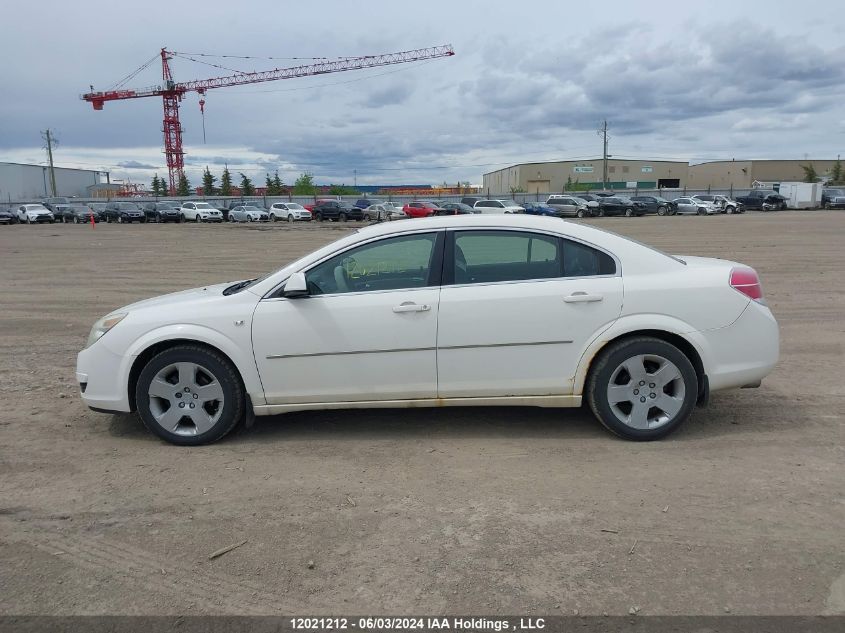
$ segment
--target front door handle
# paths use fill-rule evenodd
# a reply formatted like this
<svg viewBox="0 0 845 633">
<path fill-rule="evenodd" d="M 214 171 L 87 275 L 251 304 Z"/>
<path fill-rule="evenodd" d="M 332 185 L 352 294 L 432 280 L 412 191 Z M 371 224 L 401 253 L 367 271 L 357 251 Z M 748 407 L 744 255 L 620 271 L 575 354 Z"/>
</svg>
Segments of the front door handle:
<svg viewBox="0 0 845 633">
<path fill-rule="evenodd" d="M 431 306 L 426 304 L 418 304 L 411 302 L 403 302 L 402 304 L 393 307 L 393 313 L 419 312 L 423 312 L 431 310 Z"/>
<path fill-rule="evenodd" d="M 564 297 L 564 302 L 571 303 L 576 303 L 597 302 L 603 300 L 603 295 L 597 294 L 589 294 L 585 292 L 576 292 L 568 296 Z"/>
</svg>

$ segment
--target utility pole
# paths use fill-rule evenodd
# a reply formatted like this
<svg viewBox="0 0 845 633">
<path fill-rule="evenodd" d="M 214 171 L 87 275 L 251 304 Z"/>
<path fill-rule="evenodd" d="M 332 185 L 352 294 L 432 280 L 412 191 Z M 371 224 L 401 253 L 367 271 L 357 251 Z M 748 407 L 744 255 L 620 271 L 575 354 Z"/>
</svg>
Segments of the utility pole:
<svg viewBox="0 0 845 633">
<path fill-rule="evenodd" d="M 607 189 L 608 175 L 608 151 L 607 153 L 608 145 L 608 134 L 607 136 L 608 125 L 606 120 L 604 120 L 602 125 L 598 132 L 598 133 L 603 139 L 603 189 Z"/>
<path fill-rule="evenodd" d="M 43 133 L 45 139 L 49 165 L 52 197 L 57 197 L 57 192 L 55 174 L 52 150 L 52 146 L 54 141 L 49 128 Z"/>
</svg>

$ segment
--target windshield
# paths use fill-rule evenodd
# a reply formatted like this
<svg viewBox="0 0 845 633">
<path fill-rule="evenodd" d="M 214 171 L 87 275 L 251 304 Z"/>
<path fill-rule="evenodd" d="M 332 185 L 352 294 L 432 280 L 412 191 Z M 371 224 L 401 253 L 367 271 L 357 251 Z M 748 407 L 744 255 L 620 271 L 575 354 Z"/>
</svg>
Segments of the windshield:
<svg viewBox="0 0 845 633">
<path fill-rule="evenodd" d="M 123 210 L 137 210 L 138 208 L 136 204 L 132 203 L 128 203 L 124 202 L 125 203 L 117 203 L 115 207 L 116 209 Z"/>
<path fill-rule="evenodd" d="M 833 196 L 841 196 L 845 195 L 845 194 L 842 189 L 831 189 L 824 192 L 828 195 Z"/>
<path fill-rule="evenodd" d="M 241 208 L 244 211 L 252 211 L 257 212 L 261 210 L 254 206 L 245 206 Z"/>
<path fill-rule="evenodd" d="M 210 204 L 206 203 L 196 203 L 196 208 L 199 209 L 213 209 Z"/>
<path fill-rule="evenodd" d="M 38 210 L 38 211 L 42 210 L 47 211 L 46 207 L 42 205 L 38 204 L 39 205 L 26 205 L 26 209 L 29 210 Z"/>
<path fill-rule="evenodd" d="M 72 211 L 77 212 L 87 212 L 89 208 L 83 205 L 72 205 L 69 207 Z"/>
<path fill-rule="evenodd" d="M 290 210 L 304 210 L 304 207 L 296 203 L 288 203 L 287 205 L 287 209 Z"/>
</svg>

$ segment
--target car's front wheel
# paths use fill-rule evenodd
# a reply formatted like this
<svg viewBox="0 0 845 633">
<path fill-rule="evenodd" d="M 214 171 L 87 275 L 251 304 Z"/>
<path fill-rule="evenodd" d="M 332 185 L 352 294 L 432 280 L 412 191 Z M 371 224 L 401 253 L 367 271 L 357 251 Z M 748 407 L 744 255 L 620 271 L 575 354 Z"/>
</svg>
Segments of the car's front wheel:
<svg viewBox="0 0 845 633">
<path fill-rule="evenodd" d="M 576 217 L 580 218 L 584 218 L 586 215 L 586 214 L 585 210 L 582 209 L 578 209 L 576 213 Z"/>
<path fill-rule="evenodd" d="M 683 352 L 668 342 L 653 337 L 634 337 L 612 344 L 599 354 L 591 371 L 585 391 L 590 408 L 601 423 L 613 433 L 629 440 L 645 441 L 659 439 L 671 433 L 689 417 L 697 399 L 698 379 L 693 365 Z"/>
<path fill-rule="evenodd" d="M 702 207 L 697 210 L 698 215 L 707 215 L 707 212 L 705 208 Z"/>
<path fill-rule="evenodd" d="M 625 211 L 625 216 L 628 217 L 633 217 L 634 213 L 633 209 L 631 208 L 627 208 Z"/>
<path fill-rule="evenodd" d="M 135 392 L 137 409 L 145 426 L 155 434 L 173 444 L 186 445 L 197 445 L 210 443 L 220 439 L 232 430 L 243 417 L 245 405 L 244 390 L 236 370 L 228 360 L 215 351 L 196 345 L 181 345 L 161 352 L 150 360 L 140 373 Z"/>
<path fill-rule="evenodd" d="M 659 206 L 657 209 L 657 214 L 660 216 L 665 216 L 667 212 L 667 208 L 664 206 Z"/>
<path fill-rule="evenodd" d="M 338 217 L 341 222 L 346 222 L 348 221 L 348 217 L 346 213 L 342 212 L 341 212 Z"/>
<path fill-rule="evenodd" d="M 287 217 L 287 222 L 289 223 L 293 223 L 294 221 L 294 216 L 291 214 L 290 213 Z"/>
<path fill-rule="evenodd" d="M 314 220 L 320 222 L 324 221 L 323 220 L 322 214 L 319 212 L 318 212 L 314 214 Z"/>
</svg>

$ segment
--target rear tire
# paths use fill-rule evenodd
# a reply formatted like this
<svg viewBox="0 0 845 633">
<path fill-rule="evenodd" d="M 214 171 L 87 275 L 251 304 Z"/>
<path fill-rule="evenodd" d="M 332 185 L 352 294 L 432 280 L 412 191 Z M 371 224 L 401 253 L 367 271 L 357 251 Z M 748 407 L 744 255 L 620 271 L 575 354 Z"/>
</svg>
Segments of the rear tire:
<svg viewBox="0 0 845 633">
<path fill-rule="evenodd" d="M 211 443 L 220 439 L 231 431 L 243 417 L 246 405 L 243 385 L 235 367 L 218 352 L 197 345 L 181 345 L 166 350 L 153 357 L 141 371 L 135 390 L 135 395 L 138 413 L 146 428 L 159 437 L 173 444 L 191 446 Z M 220 397 L 212 401 L 203 402 L 203 387 L 212 387 Z M 180 420 L 175 412 L 169 416 L 170 410 L 180 404 L 197 404 L 192 410 L 185 406 L 177 411 L 186 413 Z M 187 423 L 191 414 L 203 420 L 202 425 Z M 169 393 L 169 383 L 172 384 L 173 396 Z M 169 372 L 168 381 L 161 377 Z M 162 397 L 150 395 L 157 392 Z M 176 398 L 177 393 L 183 397 Z"/>
<path fill-rule="evenodd" d="M 608 346 L 597 356 L 585 386 L 585 396 L 592 411 L 605 428 L 624 439 L 639 441 L 648 441 L 662 438 L 674 431 L 689 417 L 696 403 L 698 392 L 698 379 L 693 365 L 684 353 L 673 345 L 657 338 L 643 336 L 624 339 Z"/>
</svg>

